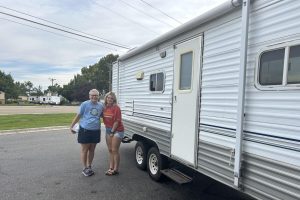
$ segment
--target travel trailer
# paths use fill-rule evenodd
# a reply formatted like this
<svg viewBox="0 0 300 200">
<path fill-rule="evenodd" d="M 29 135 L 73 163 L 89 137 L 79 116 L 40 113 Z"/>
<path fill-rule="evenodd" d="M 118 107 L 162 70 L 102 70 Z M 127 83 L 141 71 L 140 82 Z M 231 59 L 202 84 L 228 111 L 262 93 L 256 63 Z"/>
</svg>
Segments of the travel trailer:
<svg viewBox="0 0 300 200">
<path fill-rule="evenodd" d="M 62 97 L 63 96 L 50 96 L 49 104 L 54 105 L 59 105 L 61 103 Z"/>
<path fill-rule="evenodd" d="M 137 168 L 147 169 L 151 179 L 158 180 L 164 175 L 170 177 L 180 183 L 188 182 L 190 178 L 174 167 L 170 168 L 167 161 L 174 161 L 241 191 L 257 199 L 295 200 L 300 198 L 300 1 L 290 0 L 229 0 L 212 10 L 151 41 L 121 56 L 113 65 L 112 89 L 117 95 L 128 140 L 137 141 L 135 151 Z"/>
</svg>

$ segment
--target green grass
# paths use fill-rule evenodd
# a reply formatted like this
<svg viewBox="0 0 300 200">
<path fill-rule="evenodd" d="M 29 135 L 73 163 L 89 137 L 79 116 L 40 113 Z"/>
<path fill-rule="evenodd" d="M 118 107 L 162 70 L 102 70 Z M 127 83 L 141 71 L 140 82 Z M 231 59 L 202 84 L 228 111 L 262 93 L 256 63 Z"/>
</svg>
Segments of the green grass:
<svg viewBox="0 0 300 200">
<path fill-rule="evenodd" d="M 75 115 L 74 113 L 65 113 L 63 114 L 31 114 L 9 115 L 0 115 L 0 130 L 25 129 L 30 128 L 47 127 L 52 126 L 66 126 L 70 125 Z"/>
</svg>

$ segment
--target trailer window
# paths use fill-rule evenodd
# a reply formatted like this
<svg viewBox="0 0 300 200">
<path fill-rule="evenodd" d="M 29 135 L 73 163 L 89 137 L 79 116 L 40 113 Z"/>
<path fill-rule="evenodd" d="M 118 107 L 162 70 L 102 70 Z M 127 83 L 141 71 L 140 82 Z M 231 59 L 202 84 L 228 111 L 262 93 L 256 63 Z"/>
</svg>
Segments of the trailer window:
<svg viewBox="0 0 300 200">
<path fill-rule="evenodd" d="M 262 89 L 266 88 L 269 89 L 271 88 L 284 89 L 288 87 L 291 88 L 297 84 L 300 85 L 300 44 L 295 46 L 285 46 L 273 50 L 269 50 L 264 52 L 260 55 L 259 64 L 258 74 L 257 78 L 258 86 Z"/>
<path fill-rule="evenodd" d="M 150 76 L 150 91 L 163 91 L 164 87 L 164 73 L 162 72 L 158 73 L 152 74 Z"/>
<path fill-rule="evenodd" d="M 179 89 L 182 90 L 187 90 L 191 89 L 192 70 L 192 66 L 193 52 L 189 52 L 181 55 L 180 72 L 180 76 Z"/>
<path fill-rule="evenodd" d="M 283 74 L 284 56 L 284 49 L 279 49 L 277 50 L 276 50 L 264 53 L 261 55 L 260 64 L 260 74 L 259 81 L 261 85 L 281 85 L 282 83 Z"/>
<path fill-rule="evenodd" d="M 288 65 L 287 82 L 289 84 L 296 84 L 300 83 L 300 45 L 296 46 L 294 46 L 290 48 L 289 60 Z"/>
</svg>

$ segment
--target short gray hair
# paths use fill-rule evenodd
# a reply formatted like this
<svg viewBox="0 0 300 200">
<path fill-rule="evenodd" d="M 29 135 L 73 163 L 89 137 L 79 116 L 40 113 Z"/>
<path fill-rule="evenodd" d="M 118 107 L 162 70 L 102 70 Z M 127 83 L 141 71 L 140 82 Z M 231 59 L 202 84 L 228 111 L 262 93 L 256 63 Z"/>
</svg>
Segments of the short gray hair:
<svg viewBox="0 0 300 200">
<path fill-rule="evenodd" d="M 92 89 L 89 91 L 89 95 L 91 95 L 93 93 L 97 93 L 97 95 L 99 95 L 99 91 L 96 89 Z"/>
</svg>

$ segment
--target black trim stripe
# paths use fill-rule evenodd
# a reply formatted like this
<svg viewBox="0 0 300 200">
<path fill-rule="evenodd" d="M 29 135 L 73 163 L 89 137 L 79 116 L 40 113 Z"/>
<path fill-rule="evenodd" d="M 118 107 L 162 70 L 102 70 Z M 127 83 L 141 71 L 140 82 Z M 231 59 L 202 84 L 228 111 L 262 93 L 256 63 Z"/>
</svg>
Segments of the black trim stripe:
<svg viewBox="0 0 300 200">
<path fill-rule="evenodd" d="M 250 134 L 263 136 L 267 137 L 280 139 L 289 141 L 300 142 L 300 140 L 284 137 L 271 135 L 272 134 L 267 134 L 255 132 L 244 130 L 244 132 Z M 200 123 L 200 125 L 201 125 L 217 128 L 225 129 L 233 131 L 236 131 L 236 129 L 229 128 L 220 126 L 218 126 L 207 124 Z"/>
</svg>

